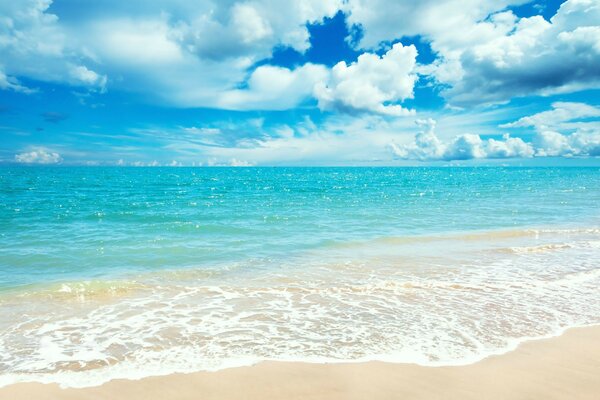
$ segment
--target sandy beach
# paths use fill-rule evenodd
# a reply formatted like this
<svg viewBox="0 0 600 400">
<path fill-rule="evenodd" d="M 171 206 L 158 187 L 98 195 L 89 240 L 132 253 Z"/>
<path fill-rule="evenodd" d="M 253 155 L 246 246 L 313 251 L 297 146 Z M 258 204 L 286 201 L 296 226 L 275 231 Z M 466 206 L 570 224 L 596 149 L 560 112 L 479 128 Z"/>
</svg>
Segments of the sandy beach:
<svg viewBox="0 0 600 400">
<path fill-rule="evenodd" d="M 250 367 L 235 368 L 219 371 L 146 378 L 138 381 L 115 380 L 98 387 L 79 389 L 62 389 L 57 386 L 33 383 L 17 384 L 0 389 L 0 399 L 126 399 L 130 400 L 167 399 L 389 399 L 393 398 L 428 399 L 599 399 L 600 393 L 600 326 L 570 329 L 561 337 L 526 342 L 513 352 L 488 358 L 472 365 L 452 367 L 424 367 L 413 365 L 376 362 L 348 364 L 317 364 L 266 362 Z"/>
</svg>

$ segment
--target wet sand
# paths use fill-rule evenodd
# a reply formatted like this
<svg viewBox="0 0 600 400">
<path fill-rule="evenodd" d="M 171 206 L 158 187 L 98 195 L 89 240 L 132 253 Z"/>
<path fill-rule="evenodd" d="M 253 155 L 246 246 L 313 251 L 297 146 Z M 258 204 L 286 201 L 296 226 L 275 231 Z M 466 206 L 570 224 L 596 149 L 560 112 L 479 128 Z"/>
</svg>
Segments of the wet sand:
<svg viewBox="0 0 600 400">
<path fill-rule="evenodd" d="M 600 326 L 570 329 L 560 337 L 524 343 L 516 350 L 503 355 L 490 357 L 473 365 L 450 367 L 423 367 L 414 365 L 373 362 L 349 364 L 319 364 L 268 362 L 249 367 L 235 368 L 214 372 L 204 372 L 145 378 L 140 380 L 115 380 L 98 387 L 79 389 L 63 389 L 53 384 L 28 383 L 11 385 L 0 389 L 0 400 L 37 399 L 117 399 L 138 400 L 165 399 L 363 399 L 545 399 L 600 399 Z"/>
</svg>

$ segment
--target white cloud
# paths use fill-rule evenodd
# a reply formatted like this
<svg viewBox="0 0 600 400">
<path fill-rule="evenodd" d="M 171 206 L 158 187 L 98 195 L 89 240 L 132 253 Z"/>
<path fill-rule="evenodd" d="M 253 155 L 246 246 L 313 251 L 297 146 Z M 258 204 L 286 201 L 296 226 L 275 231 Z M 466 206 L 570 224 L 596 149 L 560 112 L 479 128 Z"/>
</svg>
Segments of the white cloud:
<svg viewBox="0 0 600 400">
<path fill-rule="evenodd" d="M 466 49 L 460 55 L 461 74 L 455 79 L 439 79 L 444 83 L 451 84 L 451 88 L 444 92 L 446 97 L 454 104 L 462 105 L 504 102 L 516 97 L 535 94 L 546 95 L 600 87 L 600 3 L 593 0 L 570 0 L 564 3 L 549 23 L 540 16 L 521 19 L 514 25 L 514 29 L 493 39 Z"/>
<path fill-rule="evenodd" d="M 541 156 L 559 156 L 569 154 L 573 151 L 572 150 L 567 139 L 567 137 L 557 132 L 549 131 L 544 131 L 537 134 L 535 139 L 537 151 L 537 154 Z"/>
<path fill-rule="evenodd" d="M 414 112 L 394 103 L 413 97 L 413 89 L 417 77 L 414 71 L 417 52 L 413 45 L 405 46 L 397 42 L 393 47 L 382 56 L 370 53 L 364 53 L 358 57 L 357 61 L 348 66 L 343 60 L 333 67 L 329 81 L 318 84 L 315 88 L 315 96 L 318 100 L 320 109 L 331 110 L 338 110 L 350 112 L 365 111 L 387 115 L 409 115 Z"/>
<path fill-rule="evenodd" d="M 432 119 L 415 121 L 423 129 L 417 133 L 413 142 L 401 145 L 392 140 L 390 147 L 393 154 L 400 159 L 427 161 L 442 161 L 477 159 L 538 157 L 593 157 L 600 156 L 600 127 L 598 117 L 600 117 L 600 108 L 583 103 L 555 102 L 550 110 L 523 117 L 514 122 L 500 125 L 501 128 L 522 128 L 533 127 L 536 132 L 530 143 L 505 133 L 500 140 L 490 138 L 485 140 L 478 135 L 470 134 L 459 134 L 442 141 L 435 133 L 436 122 Z"/>
<path fill-rule="evenodd" d="M 295 130 L 291 127 L 287 125 L 283 125 L 276 128 L 275 131 L 276 135 L 286 138 L 291 138 L 295 136 Z"/>
<path fill-rule="evenodd" d="M 7 77 L 1 69 L 0 71 L 0 89 L 7 90 L 12 90 L 16 92 L 19 92 L 27 94 L 33 93 L 37 90 L 23 86 L 16 78 L 12 77 Z"/>
<path fill-rule="evenodd" d="M 583 156 L 600 157 L 600 130 L 596 130 L 595 132 L 576 132 L 568 136 L 569 143 L 572 148 L 577 150 L 575 155 Z"/>
<path fill-rule="evenodd" d="M 400 158 L 404 159 L 433 160 L 442 159 L 445 151 L 445 146 L 435 134 L 436 121 L 430 118 L 426 120 L 417 120 L 416 124 L 425 129 L 418 132 L 415 136 L 415 140 L 413 144 L 400 146 L 391 141 L 390 146 L 394 154 Z"/>
<path fill-rule="evenodd" d="M 232 1 L 202 0 L 194 2 L 158 0 L 144 3 L 109 0 L 96 4 L 69 3 L 69 11 L 56 16 L 50 10 L 51 0 L 24 0 L 0 3 L 0 88 L 26 92 L 31 91 L 19 83 L 18 78 L 65 83 L 101 91 L 112 88 L 145 94 L 149 100 L 180 107 L 219 107 L 239 110 L 293 108 L 313 94 L 324 110 L 402 115 L 411 113 L 399 104 L 412 96 L 417 73 L 430 76 L 446 88 L 442 93 L 454 105 L 504 102 L 515 96 L 572 91 L 600 86 L 600 5 L 595 0 L 568 0 L 549 23 L 539 16 L 520 19 L 505 7 L 528 2 L 524 0 L 423 0 L 418 2 L 375 0 L 293 0 L 286 2 L 275 0 Z M 317 23 L 341 10 L 346 11 L 348 24 L 361 26 L 364 32 L 357 47 L 371 49 L 406 36 L 418 36 L 430 45 L 438 59 L 430 65 L 415 65 L 416 50 L 411 46 L 394 45 L 382 58 L 366 51 L 354 64 L 338 63 L 326 77 L 323 68 L 310 64 L 292 69 L 264 65 L 253 71 L 253 65 L 272 56 L 274 48 L 283 45 L 304 53 L 310 45 L 307 23 Z M 297 80 L 307 79 L 304 88 Z"/>
<path fill-rule="evenodd" d="M 63 161 L 58 153 L 42 148 L 38 148 L 31 151 L 25 152 L 20 153 L 15 155 L 15 161 L 19 163 L 28 164 L 57 164 Z"/>
<path fill-rule="evenodd" d="M 478 158 L 486 158 L 487 154 L 483 146 L 483 142 L 479 136 L 474 134 L 463 134 L 454 139 L 446 148 L 444 152 L 444 160 L 468 160 Z"/>
<path fill-rule="evenodd" d="M 216 103 L 220 108 L 241 110 L 258 108 L 275 110 L 292 108 L 311 95 L 316 84 L 326 79 L 328 72 L 326 68 L 320 65 L 306 64 L 293 70 L 285 68 L 272 66 L 260 66 L 252 73 L 248 81 L 246 89 L 237 89 L 224 92 L 218 96 Z"/>
<path fill-rule="evenodd" d="M 197 135 L 205 136 L 208 135 L 208 136 L 217 135 L 221 133 L 221 131 L 219 128 L 199 127 L 191 126 L 193 127 L 184 127 L 182 128 L 185 132 Z"/>
<path fill-rule="evenodd" d="M 502 125 L 500 127 L 511 128 L 525 128 L 532 127 L 536 132 L 533 142 L 535 146 L 537 156 L 600 156 L 600 107 L 589 105 L 584 103 L 562 102 L 556 102 L 552 104 L 552 109 L 521 118 L 514 122 Z"/>
<path fill-rule="evenodd" d="M 164 17 L 158 16 L 153 18 L 137 19 L 114 17 L 110 19 L 95 20 L 89 21 L 88 25 L 80 26 L 76 28 L 84 38 L 85 42 L 93 48 L 94 55 L 104 61 L 108 61 L 116 70 L 115 72 L 133 67 L 161 67 L 176 65 L 182 62 L 184 58 L 182 49 L 174 38 L 170 36 L 172 32 L 167 19 Z"/>
<path fill-rule="evenodd" d="M 306 51 L 309 47 L 309 36 L 306 23 L 315 23 L 327 16 L 332 17 L 341 6 L 341 0 L 295 0 L 284 2 L 276 0 L 257 0 L 249 2 L 213 1 L 199 1 L 187 10 L 188 16 L 180 16 L 174 27 L 173 36 L 179 40 L 184 47 L 189 49 L 201 58 L 219 60 L 235 58 L 246 56 L 257 59 L 269 57 L 273 48 L 278 45 L 289 46 L 300 52 Z"/>
<path fill-rule="evenodd" d="M 81 66 L 71 66 L 70 71 L 71 76 L 76 80 L 88 85 L 92 86 L 96 86 L 103 90 L 104 90 L 108 78 L 104 75 L 100 75 L 84 66 L 80 65 Z"/>
<path fill-rule="evenodd" d="M 345 8 L 349 12 L 348 23 L 362 26 L 364 32 L 359 44 L 363 48 L 376 48 L 383 42 L 407 36 L 421 35 L 430 40 L 435 51 L 447 54 L 466 45 L 476 43 L 496 36 L 496 25 L 490 21 L 486 21 L 486 17 L 494 12 L 502 10 L 508 5 L 528 2 L 530 0 L 500 0 L 492 1 L 470 0 L 421 0 L 417 2 L 411 1 L 361 0 L 349 0 Z M 505 20 L 501 23 L 506 25 Z"/>
<path fill-rule="evenodd" d="M 230 161 L 228 165 L 230 166 L 239 167 L 246 167 L 253 166 L 254 164 L 247 161 L 235 159 L 235 158 L 231 160 Z"/>
<path fill-rule="evenodd" d="M 242 132 L 255 123 L 251 121 L 240 121 L 237 126 L 222 127 L 222 134 L 215 138 L 215 142 L 207 145 L 204 140 L 195 140 L 191 138 L 179 138 L 166 145 L 170 151 L 178 154 L 178 158 L 190 163 L 194 160 L 209 160 L 211 165 L 227 165 L 234 159 L 256 165 L 334 165 L 387 164 L 395 162 L 392 158 L 387 146 L 390 141 L 399 136 L 407 123 L 408 118 L 390 119 L 368 114 L 358 118 L 345 115 L 333 116 L 316 125 L 310 118 L 306 117 L 293 125 L 274 125 L 264 126 L 259 129 L 251 128 L 255 136 L 241 135 L 229 136 L 229 132 Z"/>
<path fill-rule="evenodd" d="M 362 26 L 364 34 L 358 45 L 364 48 L 377 48 L 381 43 L 406 36 L 420 36 L 429 43 L 438 57 L 433 64 L 418 67 L 419 72 L 433 77 L 447 88 L 441 92 L 453 105 L 465 106 L 477 104 L 506 102 L 514 97 L 536 94 L 544 95 L 600 87 L 600 22 L 600 3 L 596 0 L 569 0 L 562 5 L 556 15 L 548 22 L 540 16 L 519 19 L 512 11 L 505 11 L 508 5 L 516 5 L 529 2 L 528 0 L 505 0 L 491 1 L 469 0 L 425 0 L 417 2 L 390 2 L 383 0 L 349 0 L 346 7 L 350 14 L 348 22 Z"/>
<path fill-rule="evenodd" d="M 311 64 L 292 71 L 273 70 L 277 76 L 268 87 L 256 81 L 268 70 L 247 71 L 255 62 L 271 57 L 275 46 L 289 46 L 301 52 L 306 51 L 310 45 L 306 23 L 317 23 L 327 16 L 333 16 L 340 7 L 341 0 L 296 0 L 281 2 L 276 0 L 232 1 L 201 0 L 196 2 L 176 2 L 159 0 L 142 4 L 112 0 L 97 4 L 70 3 L 68 12 L 55 15 L 49 10 L 51 0 L 25 0 L 18 2 L 2 2 L 0 8 L 0 50 L 3 76 L 1 88 L 25 91 L 15 78 L 23 77 L 44 81 L 59 82 L 102 90 L 113 87 L 147 95 L 150 100 L 183 107 L 222 107 L 236 109 L 280 109 L 294 106 L 312 92 L 312 88 L 304 89 L 298 84 L 289 84 L 289 74 L 304 78 L 303 72 L 316 69 Z M 234 89 L 246 85 L 250 87 L 248 91 Z M 279 83 L 285 87 L 275 87 Z"/>
<path fill-rule="evenodd" d="M 235 158 L 228 160 L 221 161 L 214 157 L 210 157 L 207 161 L 203 163 L 201 161 L 200 165 L 205 165 L 211 167 L 250 167 L 255 165 L 254 163 L 239 159 Z"/>
<path fill-rule="evenodd" d="M 508 134 L 503 134 L 503 140 L 498 141 L 493 139 L 487 139 L 486 154 L 487 158 L 501 158 L 524 157 L 530 157 L 534 155 L 534 152 L 530 143 L 525 143 L 521 138 L 510 137 Z"/>
<path fill-rule="evenodd" d="M 140 160 L 140 165 L 148 165 L 154 158 L 163 166 L 173 159 L 185 165 L 230 165 L 232 160 L 255 165 L 414 165 L 421 162 L 458 160 L 474 158 L 479 160 L 515 158 L 512 162 L 521 163 L 519 159 L 554 154 L 577 157 L 600 156 L 600 147 L 598 131 L 589 130 L 567 134 L 563 132 L 569 147 L 556 151 L 552 146 L 529 136 L 501 135 L 504 131 L 498 129 L 498 121 L 503 121 L 529 107 L 515 108 L 500 107 L 477 111 L 436 111 L 422 114 L 419 124 L 420 129 L 415 129 L 413 117 L 391 118 L 375 114 L 363 114 L 356 116 L 345 114 L 333 114 L 313 120 L 304 114 L 292 123 L 281 123 L 262 118 L 239 118 L 201 123 L 187 127 L 159 127 L 130 129 L 128 134 L 113 135 L 120 144 L 105 147 L 89 146 L 89 153 L 75 154 L 69 153 L 69 161 L 106 158 L 115 162 L 122 158 L 127 166 L 131 161 Z M 141 152 L 136 143 L 144 143 L 145 148 L 160 148 L 160 152 Z M 476 136 L 464 132 L 477 132 Z M 414 140 L 415 131 L 420 131 Z"/>
<path fill-rule="evenodd" d="M 595 157 L 600 156 L 600 132 L 592 133 L 577 132 L 569 135 L 564 135 L 558 132 L 552 131 L 543 131 L 536 134 L 534 141 L 536 148 L 536 156 L 561 156 L 565 157 L 578 156 L 590 156 Z"/>
<path fill-rule="evenodd" d="M 385 157 L 386 161 L 390 160 L 389 156 L 383 151 L 385 148 L 378 135 L 372 135 L 369 141 L 365 140 L 365 136 L 352 133 L 341 135 L 326 131 L 328 132 L 313 133 L 307 136 L 269 137 L 247 143 L 243 146 L 221 147 L 198 147 L 196 151 L 201 151 L 203 156 L 214 159 L 214 165 L 230 164 L 230 160 L 242 160 L 246 163 L 253 165 L 272 165 L 333 164 L 342 164 L 346 163 L 355 164 L 380 160 L 379 156 Z"/>
<path fill-rule="evenodd" d="M 284 3 L 268 0 L 249 2 L 216 2 L 205 0 L 191 7 L 169 4 L 170 14 L 156 12 L 133 19 L 119 15 L 118 8 L 109 18 L 77 27 L 86 35 L 86 42 L 100 60 L 107 61 L 110 75 L 122 78 L 112 84 L 134 91 L 145 92 L 171 105 L 186 107 L 212 107 L 239 110 L 266 109 L 284 109 L 294 107 L 312 94 L 312 84 L 325 78 L 325 67 L 309 64 L 293 69 L 264 65 L 249 73 L 248 69 L 257 61 L 270 57 L 275 46 L 286 45 L 304 52 L 309 46 L 306 22 L 319 22 L 326 16 L 332 16 L 338 8 L 338 1 L 295 1 Z"/>
<path fill-rule="evenodd" d="M 568 0 L 550 23 L 539 17 L 518 19 L 509 11 L 502 11 L 508 4 L 523 4 L 523 0 L 487 2 L 475 0 L 425 0 L 417 3 L 368 0 L 291 1 L 261 0 L 242 2 L 203 0 L 195 3 L 156 1 L 140 6 L 109 0 L 100 6 L 73 6 L 73 14 L 59 18 L 48 11 L 51 0 L 26 0 L 0 4 L 0 50 L 3 56 L 1 88 L 26 91 L 15 79 L 22 77 L 80 85 L 102 90 L 110 79 L 110 85 L 149 94 L 177 106 L 213 106 L 238 109 L 293 107 L 303 100 L 309 91 L 277 89 L 276 84 L 289 85 L 289 75 L 296 71 L 258 70 L 249 75 L 250 79 L 272 71 L 276 76 L 271 85 L 247 90 L 233 89 L 246 81 L 248 67 L 258 60 L 270 57 L 275 46 L 289 46 L 302 52 L 310 46 L 306 22 L 317 22 L 343 8 L 349 13 L 348 23 L 361 25 L 365 32 L 360 44 L 363 48 L 378 47 L 380 42 L 418 34 L 431 42 L 432 49 L 441 57 L 433 66 L 419 68 L 421 72 L 431 74 L 451 88 L 444 93 L 456 104 L 503 101 L 514 95 L 574 90 L 596 84 L 599 79 L 597 66 L 600 49 L 599 5 L 592 0 Z M 322 108 L 351 111 L 365 111 L 396 115 L 407 114 L 406 110 L 396 103 L 411 97 L 415 79 L 412 47 L 398 46 L 381 59 L 367 52 L 351 66 L 341 62 L 332 71 L 331 78 L 318 86 L 315 94 Z"/>
<path fill-rule="evenodd" d="M 552 104 L 552 110 L 543 111 L 530 116 L 525 116 L 514 122 L 501 125 L 501 128 L 533 127 L 539 130 L 555 129 L 556 130 L 567 129 L 573 127 L 584 127 L 590 125 L 590 121 L 586 122 L 577 122 L 573 120 L 600 117 L 600 107 L 589 105 L 584 103 L 568 102 L 556 102 Z"/>
<path fill-rule="evenodd" d="M 237 3 L 232 8 L 232 24 L 239 34 L 244 43 L 252 43 L 267 38 L 273 34 L 273 31 L 269 22 L 262 17 L 256 9 L 251 4 L 245 3 Z"/>
<path fill-rule="evenodd" d="M 431 119 L 426 120 L 417 120 L 417 124 L 425 128 L 416 134 L 414 142 L 404 145 L 399 145 L 394 142 L 390 143 L 390 148 L 395 156 L 401 159 L 427 161 L 445 161 L 490 158 L 507 158 L 530 157 L 534 155 L 533 147 L 521 139 L 504 135 L 502 140 L 496 140 L 492 139 L 482 140 L 479 135 L 471 134 L 464 134 L 457 136 L 449 142 L 445 143 L 440 140 L 435 133 L 436 122 Z"/>
<path fill-rule="evenodd" d="M 27 93 L 28 90 L 17 84 L 15 79 L 21 77 L 53 82 L 62 82 L 74 85 L 100 89 L 106 83 L 106 77 L 101 76 L 82 64 L 82 60 L 89 61 L 81 48 L 76 45 L 64 31 L 57 16 L 47 12 L 51 2 L 50 0 L 25 0 L 17 2 L 0 2 L 0 47 L 2 75 L 10 77 L 6 80 L 13 85 L 2 85 L 0 88 L 9 88 Z"/>
</svg>

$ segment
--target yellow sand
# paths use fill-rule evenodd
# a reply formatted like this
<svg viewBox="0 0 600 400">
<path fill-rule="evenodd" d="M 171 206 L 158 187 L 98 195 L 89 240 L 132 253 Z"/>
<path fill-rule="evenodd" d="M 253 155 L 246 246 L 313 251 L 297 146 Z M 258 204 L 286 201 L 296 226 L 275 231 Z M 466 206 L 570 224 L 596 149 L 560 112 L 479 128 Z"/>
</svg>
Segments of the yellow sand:
<svg viewBox="0 0 600 400">
<path fill-rule="evenodd" d="M 367 399 L 473 399 L 481 400 L 514 399 L 600 399 L 600 326 L 570 330 L 561 337 L 525 343 L 514 352 L 489 358 L 472 365 L 457 367 L 423 367 L 412 365 L 375 362 L 351 364 L 316 364 L 265 362 L 255 366 L 231 369 L 210 373 L 177 374 L 163 377 L 152 377 L 137 381 L 115 380 L 96 388 L 76 389 L 61 389 L 56 385 L 30 384 L 17 384 L 0 389 L 0 399 L 117 399 L 137 400 L 166 399 Z"/>
</svg>

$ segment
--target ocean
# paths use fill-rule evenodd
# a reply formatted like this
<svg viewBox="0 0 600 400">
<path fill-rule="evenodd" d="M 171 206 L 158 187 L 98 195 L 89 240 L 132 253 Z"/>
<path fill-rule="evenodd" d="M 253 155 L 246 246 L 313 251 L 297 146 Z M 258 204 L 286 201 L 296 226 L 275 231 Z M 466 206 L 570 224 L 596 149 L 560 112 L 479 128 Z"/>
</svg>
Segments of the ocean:
<svg viewBox="0 0 600 400">
<path fill-rule="evenodd" d="M 0 386 L 18 382 L 56 382 L 66 387 L 94 386 L 113 379 L 227 368 L 269 360 L 320 362 L 347 362 L 377 360 L 434 365 L 462 365 L 513 349 L 523 341 L 561 334 L 566 328 L 600 323 L 600 168 L 433 167 L 411 168 L 205 168 L 0 167 Z"/>
</svg>

